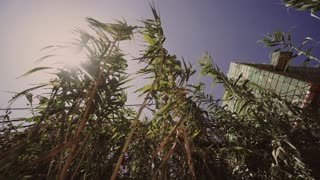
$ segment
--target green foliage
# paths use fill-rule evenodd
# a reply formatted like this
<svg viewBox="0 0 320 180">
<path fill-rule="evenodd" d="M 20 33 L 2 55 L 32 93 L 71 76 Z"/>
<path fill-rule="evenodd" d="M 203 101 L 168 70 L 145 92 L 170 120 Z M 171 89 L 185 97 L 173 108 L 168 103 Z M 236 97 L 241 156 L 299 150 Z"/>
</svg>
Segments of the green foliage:
<svg viewBox="0 0 320 180">
<path fill-rule="evenodd" d="M 88 60 L 81 65 L 81 68 L 74 68 L 66 67 L 62 69 L 57 69 L 55 73 L 56 78 L 51 80 L 49 84 L 41 85 L 23 91 L 15 96 L 13 100 L 34 90 L 46 86 L 52 87 L 52 91 L 49 97 L 40 97 L 39 107 L 46 107 L 39 111 L 28 121 L 32 123 L 32 127 L 27 130 L 16 132 L 13 135 L 10 131 L 2 136 L 9 138 L 13 136 L 13 140 L 5 141 L 2 150 L 8 149 L 8 152 L 1 155 L 1 171 L 4 176 L 15 176 L 22 178 L 27 176 L 38 177 L 57 177 L 62 174 L 63 168 L 68 157 L 72 156 L 72 165 L 68 167 L 68 173 L 67 177 L 92 177 L 109 176 L 104 170 L 103 164 L 108 164 L 112 166 L 113 162 L 120 152 L 119 148 L 124 139 L 124 133 L 126 133 L 126 128 L 135 112 L 124 105 L 126 100 L 124 93 L 125 86 L 128 81 L 128 76 L 125 72 L 127 65 L 127 61 L 118 46 L 117 42 L 130 39 L 132 35 L 132 31 L 135 27 L 128 26 L 124 23 L 118 22 L 120 24 L 104 24 L 88 18 L 89 25 L 97 32 L 105 33 L 113 37 L 114 40 L 105 43 L 106 38 L 102 39 L 97 36 L 79 30 L 80 38 L 78 45 L 86 54 Z M 27 72 L 25 75 L 48 68 L 44 67 L 39 67 Z M 84 127 L 80 130 L 80 123 L 85 120 Z M 16 139 L 20 136 L 25 136 L 20 142 Z M 74 152 L 71 150 L 74 146 L 77 150 Z M 33 169 L 37 169 L 37 173 L 33 173 Z M 12 166 L 17 166 L 17 169 L 13 169 Z"/>
<path fill-rule="evenodd" d="M 313 152 L 317 151 L 316 149 L 310 150 L 309 147 L 304 146 L 304 142 L 310 142 L 310 139 L 316 140 L 313 144 L 319 148 L 319 135 L 312 133 L 318 130 L 320 125 L 317 121 L 319 114 L 314 114 L 305 109 L 297 107 L 283 100 L 277 95 L 263 89 L 257 89 L 253 83 L 229 79 L 222 74 L 217 67 L 210 62 L 210 56 L 205 54 L 200 62 L 203 70 L 210 75 L 215 76 L 217 80 L 224 85 L 228 97 L 223 100 L 232 101 L 234 105 L 233 110 L 236 114 L 230 115 L 234 118 L 219 119 L 216 123 L 216 127 L 226 130 L 223 134 L 228 143 L 227 147 L 222 148 L 229 151 L 225 155 L 227 159 L 232 159 L 235 163 L 232 171 L 245 179 L 251 178 L 266 179 L 275 178 L 288 179 L 295 178 L 312 179 L 311 171 L 305 160 L 315 155 L 306 154 L 307 151 Z M 313 165 L 313 171 L 318 177 L 319 170 Z M 233 154 L 228 150 L 241 151 L 239 154 Z M 303 132 L 301 136 L 296 135 Z M 211 113 L 214 117 L 215 112 Z"/>
<path fill-rule="evenodd" d="M 266 34 L 264 39 L 259 40 L 258 42 L 263 43 L 265 47 L 276 48 L 272 52 L 284 51 L 288 51 L 293 53 L 295 54 L 291 57 L 294 58 L 300 56 L 304 56 L 305 60 L 303 61 L 303 65 L 306 66 L 308 62 L 312 60 L 317 62 L 319 67 L 320 63 L 320 59 L 312 55 L 311 53 L 314 48 L 313 43 L 312 45 L 313 39 L 309 37 L 306 37 L 300 45 L 299 47 L 295 46 L 293 44 L 290 32 L 286 33 L 278 31 L 273 32 L 275 33 L 270 33 Z"/>
<path fill-rule="evenodd" d="M 320 147 L 319 124 L 319 115 L 285 102 L 275 95 L 261 89 L 254 93 L 254 84 L 245 81 L 228 79 L 213 62 L 211 57 L 207 52 L 199 61 L 202 76 L 212 77 L 215 83 L 220 83 L 226 88 L 227 100 L 234 101 L 236 111 L 232 112 L 220 106 L 218 101 L 204 91 L 205 84 L 192 85 L 188 81 L 195 72 L 191 65 L 171 54 L 164 47 L 165 38 L 159 16 L 152 5 L 154 19 L 141 20 L 142 26 L 130 26 L 123 22 L 118 21 L 112 24 L 106 24 L 90 18 L 87 19 L 90 27 L 94 30 L 94 34 L 78 29 L 79 37 L 78 46 L 87 56 L 87 60 L 77 68 L 64 67 L 54 71 L 55 77 L 49 83 L 33 87 L 17 94 L 12 101 L 25 95 L 31 105 L 35 98 L 31 93 L 34 89 L 50 87 L 50 93 L 39 97 L 39 106 L 34 108 L 35 113 L 28 120 L 30 127 L 22 129 L 11 121 L 9 111 L 3 118 L 3 123 L 9 122 L 9 126 L 2 126 L 0 137 L 1 142 L 0 171 L 1 178 L 36 179 L 98 179 L 102 178 L 135 179 L 214 179 L 307 179 L 319 176 L 317 163 L 312 162 L 312 156 L 318 155 Z M 137 73 L 151 79 L 151 83 L 137 89 L 143 102 L 137 111 L 127 107 L 125 88 L 130 78 L 126 73 L 127 62 L 119 42 L 132 39 L 135 30 L 144 37 L 146 45 L 138 61 L 145 66 Z M 141 112 L 147 109 L 151 110 L 152 115 L 141 119 Z M 281 41 L 285 38 L 277 33 L 277 40 Z"/>
<path fill-rule="evenodd" d="M 287 6 L 285 7 L 294 8 L 300 10 L 310 10 L 311 16 L 316 17 L 314 18 L 320 19 L 315 13 L 320 11 L 320 2 L 316 0 L 282 0 L 282 2 Z"/>
<path fill-rule="evenodd" d="M 295 46 L 292 41 L 291 34 L 290 32 L 286 33 L 279 31 L 274 31 L 276 32 L 266 34 L 265 38 L 258 41 L 258 42 L 263 43 L 266 47 L 277 48 L 272 51 L 273 52 L 284 51 L 288 51 L 294 53 L 293 58 L 300 56 L 304 56 L 306 58 L 303 62 L 303 66 L 306 66 L 308 62 L 312 61 L 317 61 L 319 67 L 320 61 L 320 59 L 316 57 L 311 54 L 312 51 L 315 47 L 315 43 L 311 44 L 313 41 L 313 39 L 309 37 L 306 37 L 300 45 L 301 46 Z M 311 0 L 282 0 L 286 7 L 298 9 L 296 10 L 310 10 L 312 16 L 318 19 L 320 19 L 315 13 L 320 11 L 320 3 L 319 1 Z"/>
</svg>

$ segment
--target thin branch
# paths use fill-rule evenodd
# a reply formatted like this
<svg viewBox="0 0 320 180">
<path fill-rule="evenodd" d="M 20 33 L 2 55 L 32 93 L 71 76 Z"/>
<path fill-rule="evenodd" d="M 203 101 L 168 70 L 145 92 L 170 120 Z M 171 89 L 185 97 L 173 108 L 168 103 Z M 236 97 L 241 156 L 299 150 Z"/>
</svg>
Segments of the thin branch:
<svg viewBox="0 0 320 180">
<path fill-rule="evenodd" d="M 82 131 L 90 113 L 89 114 L 93 101 L 94 97 L 102 80 L 103 76 L 103 70 L 105 67 L 107 62 L 104 60 L 102 65 L 100 67 L 100 71 L 98 77 L 93 86 L 92 90 L 90 91 L 90 95 L 88 100 L 86 104 L 86 107 L 81 119 L 79 121 L 76 132 L 73 139 L 77 139 Z M 60 179 L 62 180 L 65 179 L 66 174 L 67 170 L 69 167 L 75 154 L 77 145 L 75 143 L 72 147 L 70 152 L 60 173 L 59 178 Z M 115 40 L 111 46 L 108 53 L 106 57 L 110 57 L 110 56 L 114 49 L 118 40 Z"/>
<path fill-rule="evenodd" d="M 177 129 L 183 120 L 184 119 L 181 115 L 181 117 L 177 123 L 176 123 L 174 127 L 165 138 L 163 141 L 156 150 L 152 153 L 151 152 L 151 156 L 153 159 L 156 155 L 163 147 L 169 140 L 169 139 Z"/>
<path fill-rule="evenodd" d="M 194 173 L 194 168 L 192 158 L 190 147 L 188 140 L 186 129 L 185 125 L 184 124 L 183 122 L 181 126 L 182 126 L 182 127 L 184 142 L 184 146 L 186 151 L 188 162 L 188 164 L 189 170 L 192 176 L 192 179 L 196 179 L 195 172 Z"/>
</svg>

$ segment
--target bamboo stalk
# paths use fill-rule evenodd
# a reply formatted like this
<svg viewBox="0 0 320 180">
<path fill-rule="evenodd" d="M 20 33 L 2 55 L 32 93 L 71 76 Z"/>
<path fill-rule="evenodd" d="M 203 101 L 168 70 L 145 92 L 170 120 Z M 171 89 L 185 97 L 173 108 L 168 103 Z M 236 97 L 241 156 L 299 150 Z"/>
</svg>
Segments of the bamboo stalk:
<svg viewBox="0 0 320 180">
<path fill-rule="evenodd" d="M 136 128 L 139 122 L 139 119 L 144 108 L 146 107 L 148 99 L 156 84 L 159 80 L 161 76 L 163 66 L 165 59 L 164 51 L 163 46 L 161 52 L 162 57 L 162 61 L 161 61 L 158 73 L 158 77 L 153 81 L 151 88 L 145 97 L 145 98 L 137 113 L 136 117 L 132 123 L 130 132 L 129 133 L 126 141 L 121 151 L 121 153 L 118 159 L 114 169 L 112 175 L 110 179 L 113 180 L 116 178 L 120 168 L 121 163 L 127 150 L 132 138 Z"/>
<path fill-rule="evenodd" d="M 181 115 L 181 117 L 177 123 L 176 123 L 174 127 L 165 138 L 161 144 L 159 146 L 151 155 L 152 158 L 154 158 L 158 152 L 162 149 L 165 144 L 167 144 L 167 143 L 169 139 L 177 129 L 182 121 L 183 121 L 183 117 Z"/>
<path fill-rule="evenodd" d="M 152 177 L 153 180 L 155 180 L 159 170 L 160 170 L 161 166 L 162 168 L 163 166 L 171 156 L 172 155 L 178 141 L 178 137 L 172 146 L 169 151 L 164 157 L 162 163 L 160 165 L 155 171 Z"/>
<path fill-rule="evenodd" d="M 85 149 L 85 150 L 82 155 L 78 164 L 76 167 L 76 168 L 71 178 L 71 180 L 73 180 L 76 175 L 79 168 L 83 160 L 85 155 L 86 155 L 88 149 L 88 145 Z M 83 148 L 85 144 L 85 143 L 88 139 L 89 135 L 88 134 L 85 138 L 84 142 L 82 146 L 79 148 Z"/>
<path fill-rule="evenodd" d="M 51 174 L 51 169 L 52 171 L 53 164 L 55 160 L 53 159 L 52 159 L 49 165 L 49 167 L 46 177 L 46 179 L 49 179 L 49 175 Z"/>
<path fill-rule="evenodd" d="M 192 179 L 196 179 L 196 178 L 193 165 L 191 152 L 190 147 L 187 136 L 186 128 L 183 122 L 182 124 L 183 135 L 184 141 L 184 146 L 187 154 L 188 164 L 189 170 L 192 176 Z"/>
<path fill-rule="evenodd" d="M 136 117 L 132 123 L 130 132 L 129 133 L 126 141 L 121 151 L 121 153 L 118 159 L 115 167 L 113 171 L 112 175 L 110 179 L 113 180 L 115 180 L 116 177 L 120 168 L 121 163 L 127 150 L 132 138 L 136 128 L 139 122 L 139 119 L 141 114 L 143 110 L 146 106 L 148 100 L 151 93 L 151 89 L 146 96 L 146 97 L 143 102 L 140 108 L 139 109 L 138 113 Z"/>
<path fill-rule="evenodd" d="M 74 139 L 78 138 L 83 129 L 85 124 L 87 121 L 89 114 L 93 101 L 95 95 L 102 80 L 103 74 L 103 69 L 104 69 L 106 65 L 106 61 L 104 61 L 102 65 L 100 67 L 100 71 L 97 79 L 94 83 L 94 85 L 90 93 L 90 94 L 89 98 L 85 107 L 85 110 L 83 114 L 81 119 L 79 121 L 76 132 L 73 138 Z M 76 153 L 76 149 L 77 145 L 75 144 L 74 144 L 71 149 L 70 152 L 69 156 L 68 156 L 64 165 L 61 171 L 58 179 L 62 180 L 65 179 L 66 173 L 71 163 L 75 153 Z M 112 44 L 107 55 L 106 54 L 107 59 L 111 54 L 116 45 L 116 44 L 118 40 L 115 40 Z"/>
</svg>

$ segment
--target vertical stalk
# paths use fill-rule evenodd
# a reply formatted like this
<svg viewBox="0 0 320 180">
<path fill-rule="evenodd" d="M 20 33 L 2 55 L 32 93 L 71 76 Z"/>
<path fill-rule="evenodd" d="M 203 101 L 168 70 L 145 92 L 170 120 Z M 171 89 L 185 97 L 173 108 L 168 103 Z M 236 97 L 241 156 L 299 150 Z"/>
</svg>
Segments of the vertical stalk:
<svg viewBox="0 0 320 180">
<path fill-rule="evenodd" d="M 153 174 L 152 179 L 152 180 L 156 180 L 157 178 L 158 173 L 159 171 L 165 164 L 171 156 L 173 153 L 177 143 L 178 143 L 178 135 L 177 137 L 171 148 L 170 148 L 168 152 L 163 158 L 162 162 L 158 168 L 157 168 Z M 158 178 L 161 179 L 163 178 Z M 164 177 L 166 177 L 165 175 Z"/>
<path fill-rule="evenodd" d="M 159 151 L 166 145 L 169 140 L 169 139 L 177 129 L 183 120 L 183 116 L 181 116 L 179 120 L 175 125 L 173 128 L 174 129 L 171 129 L 169 133 L 165 138 L 163 141 L 156 150 L 152 153 L 151 152 L 151 157 L 154 158 Z"/>
<path fill-rule="evenodd" d="M 78 139 L 80 136 L 80 134 L 82 131 L 90 113 L 89 114 L 93 101 L 94 97 L 102 80 L 103 76 L 103 71 L 106 65 L 106 59 L 100 67 L 98 78 L 95 81 L 92 90 L 90 91 L 90 95 L 85 107 L 85 110 L 80 119 L 77 128 L 76 132 L 73 138 L 74 139 Z M 71 148 L 70 153 L 67 158 L 65 163 L 61 171 L 58 179 L 62 180 L 65 179 L 66 174 L 67 170 L 69 167 L 76 152 L 76 150 L 77 144 L 73 144 L 73 145 Z M 113 50 L 115 47 L 116 43 L 118 40 L 116 38 L 112 44 L 107 55 L 106 54 L 107 59 L 111 54 Z"/>
<path fill-rule="evenodd" d="M 121 153 L 118 159 L 115 167 L 112 174 L 111 179 L 111 180 L 115 180 L 115 179 L 117 176 L 118 172 L 120 168 L 121 163 L 127 150 L 132 138 L 136 128 L 139 122 L 139 119 L 144 108 L 145 108 L 150 95 L 155 83 L 154 82 L 150 91 L 149 91 L 144 100 L 141 106 L 140 107 L 136 117 L 132 123 L 130 132 L 129 133 L 126 141 L 121 151 Z"/>
<path fill-rule="evenodd" d="M 189 170 L 192 176 L 192 179 L 196 179 L 196 178 L 193 165 L 191 153 L 190 146 L 188 140 L 186 130 L 186 128 L 183 122 L 182 124 L 183 135 L 184 141 L 184 145 L 187 155 Z"/>
<path fill-rule="evenodd" d="M 141 106 L 140 107 L 135 119 L 134 120 L 132 123 L 130 132 L 129 133 L 125 143 L 121 151 L 121 153 L 118 159 L 112 174 L 111 179 L 111 180 L 115 180 L 119 171 L 121 163 L 127 150 L 132 138 L 136 128 L 139 122 L 139 119 L 143 110 L 146 106 L 148 100 L 156 84 L 160 79 L 164 62 L 165 61 L 164 50 L 162 46 L 161 56 L 162 54 L 162 60 L 160 64 L 158 75 L 158 76 L 153 82 L 151 88 L 145 97 L 145 98 Z"/>
</svg>

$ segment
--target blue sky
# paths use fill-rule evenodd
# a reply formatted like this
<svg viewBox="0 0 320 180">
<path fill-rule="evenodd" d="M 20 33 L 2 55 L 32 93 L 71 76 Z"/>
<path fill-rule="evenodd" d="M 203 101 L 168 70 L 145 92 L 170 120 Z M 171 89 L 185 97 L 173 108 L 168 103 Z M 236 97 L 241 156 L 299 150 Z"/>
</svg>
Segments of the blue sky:
<svg viewBox="0 0 320 180">
<path fill-rule="evenodd" d="M 312 37 L 316 41 L 320 41 L 320 20 L 311 17 L 307 11 L 297 11 L 293 9 L 288 9 L 281 4 L 281 0 L 200 0 L 202 1 L 186 0 L 173 1 L 165 0 L 155 2 L 160 14 L 167 39 L 166 46 L 170 53 L 175 54 L 179 57 L 183 57 L 196 65 L 196 60 L 204 51 L 208 51 L 222 70 L 226 73 L 231 61 L 238 61 L 262 63 L 270 63 L 268 56 L 270 49 L 263 48 L 262 44 L 258 44 L 257 40 L 261 39 L 265 33 L 277 30 L 286 31 L 291 30 L 295 43 L 301 42 L 307 36 Z M 26 1 L 16 0 L 2 0 L 0 4 L 0 80 L 1 84 L 0 91 L 20 91 L 32 84 L 46 78 L 35 76 L 19 79 L 15 78 L 35 66 L 33 61 L 42 56 L 40 49 L 45 46 L 69 41 L 72 37 L 71 32 L 76 27 L 85 27 L 84 17 L 92 17 L 103 22 L 110 22 L 114 19 L 126 19 L 128 23 L 135 24 L 139 19 L 151 17 L 151 13 L 147 0 L 122 0 L 104 0 L 50 1 L 30 0 Z M 0 107 L 5 107 L 12 94 L 0 92 Z M 221 95 L 221 88 L 215 94 Z M 314 52 L 319 52 L 319 48 L 315 48 Z M 136 49 L 133 42 L 131 49 Z M 205 79 L 206 84 L 211 82 Z"/>
</svg>

